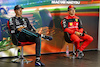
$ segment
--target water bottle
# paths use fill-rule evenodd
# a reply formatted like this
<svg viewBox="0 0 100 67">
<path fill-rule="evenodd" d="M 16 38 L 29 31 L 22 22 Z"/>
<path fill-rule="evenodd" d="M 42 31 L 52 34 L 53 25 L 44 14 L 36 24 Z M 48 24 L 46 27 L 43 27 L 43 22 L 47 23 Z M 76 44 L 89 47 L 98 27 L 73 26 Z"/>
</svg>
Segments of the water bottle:
<svg viewBox="0 0 100 67">
<path fill-rule="evenodd" d="M 69 46 L 67 44 L 66 51 L 66 56 L 69 57 Z"/>
<path fill-rule="evenodd" d="M 18 49 L 18 57 L 20 57 L 20 49 Z"/>
</svg>

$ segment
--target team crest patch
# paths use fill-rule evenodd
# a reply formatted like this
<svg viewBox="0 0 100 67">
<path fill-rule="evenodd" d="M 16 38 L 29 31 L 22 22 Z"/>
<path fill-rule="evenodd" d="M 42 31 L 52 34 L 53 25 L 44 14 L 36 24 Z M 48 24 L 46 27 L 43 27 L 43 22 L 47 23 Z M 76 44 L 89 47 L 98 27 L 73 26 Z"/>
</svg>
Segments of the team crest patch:
<svg viewBox="0 0 100 67">
<path fill-rule="evenodd" d="M 72 4 L 71 7 L 74 7 Z"/>
<path fill-rule="evenodd" d="M 75 19 L 76 22 L 78 22 L 78 19 Z"/>
</svg>

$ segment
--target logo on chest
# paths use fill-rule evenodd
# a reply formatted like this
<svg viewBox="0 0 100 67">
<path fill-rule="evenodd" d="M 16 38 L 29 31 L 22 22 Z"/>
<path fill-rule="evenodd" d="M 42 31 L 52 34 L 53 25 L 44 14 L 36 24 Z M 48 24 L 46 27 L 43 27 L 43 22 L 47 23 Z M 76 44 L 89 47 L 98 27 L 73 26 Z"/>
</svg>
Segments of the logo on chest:
<svg viewBox="0 0 100 67">
<path fill-rule="evenodd" d="M 68 28 L 78 28 L 78 24 L 79 26 L 78 22 L 69 22 L 68 24 Z"/>
</svg>

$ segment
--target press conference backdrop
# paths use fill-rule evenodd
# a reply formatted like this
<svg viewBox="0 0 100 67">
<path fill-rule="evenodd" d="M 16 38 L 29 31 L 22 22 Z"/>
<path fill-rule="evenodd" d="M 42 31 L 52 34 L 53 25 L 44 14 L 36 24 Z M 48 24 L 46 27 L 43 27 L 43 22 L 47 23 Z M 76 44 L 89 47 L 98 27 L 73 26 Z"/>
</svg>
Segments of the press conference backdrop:
<svg viewBox="0 0 100 67">
<path fill-rule="evenodd" d="M 68 15 L 67 11 L 67 7 L 70 5 L 55 5 L 51 4 L 51 5 L 42 6 L 42 4 L 40 8 L 40 6 L 30 7 L 26 7 L 23 11 L 23 17 L 27 17 L 30 21 L 31 25 L 35 27 L 37 29 L 37 33 L 38 31 L 46 35 L 54 37 L 52 41 L 45 41 L 47 40 L 42 39 L 41 52 L 42 54 L 49 53 L 65 52 L 66 51 L 66 47 L 68 44 L 69 48 L 69 51 L 72 51 L 73 44 L 65 42 L 64 37 L 63 31 L 61 27 L 60 23 L 63 18 Z M 97 49 L 98 41 L 98 31 L 99 15 L 99 6 L 83 5 L 75 5 L 76 9 L 76 15 L 79 16 L 83 23 L 83 27 L 85 31 L 94 38 L 94 41 L 84 50 L 92 50 Z M 4 12 L 5 11 L 7 12 L 3 13 L 1 9 L 0 22 L 0 31 L 1 29 L 0 34 L 0 57 L 4 57 L 15 56 L 17 55 L 17 51 L 18 47 L 17 47 L 11 42 L 11 38 L 10 38 L 8 30 L 6 24 L 9 18 L 15 15 L 13 10 L 11 9 L 13 8 L 5 8 Z M 33 45 L 28 45 L 24 46 L 24 55 L 31 55 L 35 54 L 35 45 L 37 44 L 31 44 Z M 81 42 L 80 46 L 82 44 Z"/>
</svg>

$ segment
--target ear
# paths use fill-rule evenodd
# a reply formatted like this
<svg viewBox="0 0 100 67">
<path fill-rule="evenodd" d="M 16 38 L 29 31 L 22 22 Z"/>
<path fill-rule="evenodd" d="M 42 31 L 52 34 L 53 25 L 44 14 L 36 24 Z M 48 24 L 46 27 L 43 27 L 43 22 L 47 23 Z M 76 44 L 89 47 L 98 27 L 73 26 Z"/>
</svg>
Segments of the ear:
<svg viewBox="0 0 100 67">
<path fill-rule="evenodd" d="M 16 10 L 13 11 L 16 12 Z"/>
<path fill-rule="evenodd" d="M 18 11 L 14 10 L 15 13 L 18 13 L 16 12 Z"/>
</svg>

